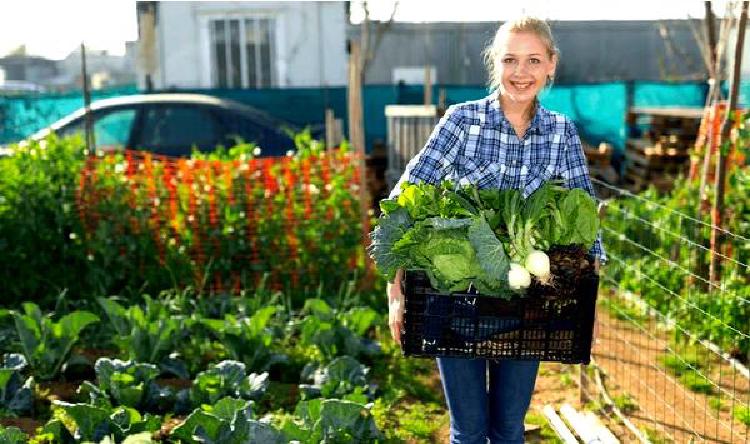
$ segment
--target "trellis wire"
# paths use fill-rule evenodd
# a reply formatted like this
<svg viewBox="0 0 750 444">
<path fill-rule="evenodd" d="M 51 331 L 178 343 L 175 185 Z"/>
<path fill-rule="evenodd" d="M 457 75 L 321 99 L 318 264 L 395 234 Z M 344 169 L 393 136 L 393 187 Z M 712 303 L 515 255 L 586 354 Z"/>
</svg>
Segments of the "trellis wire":
<svg viewBox="0 0 750 444">
<path fill-rule="evenodd" d="M 747 443 L 750 435 L 748 426 L 735 417 L 736 408 L 744 407 L 750 413 L 750 390 L 747 379 L 734 363 L 727 363 L 727 353 L 716 346 L 708 347 L 704 337 L 691 329 L 691 324 L 651 306 L 648 300 L 635 293 L 624 305 L 616 300 L 624 297 L 614 297 L 611 306 L 615 315 L 622 320 L 605 318 L 612 329 L 611 334 L 623 353 L 613 353 L 614 364 L 597 356 L 597 361 L 608 373 L 621 375 L 620 379 L 613 381 L 625 392 L 630 392 L 641 403 L 652 402 L 643 413 L 650 424 L 662 431 L 671 439 L 716 440 Z M 686 214 L 602 181 L 594 180 L 597 185 L 606 188 L 620 199 L 632 199 L 667 220 L 650 219 L 648 214 L 636 214 L 623 205 L 610 212 L 602 227 L 604 245 L 611 263 L 603 268 L 603 286 L 611 288 L 615 295 L 620 294 L 622 283 L 617 276 L 629 272 L 641 280 L 640 289 L 659 292 L 672 308 L 677 303 L 688 313 L 693 312 L 737 339 L 747 341 L 750 337 L 749 326 L 730 324 L 709 305 L 701 305 L 691 284 L 676 293 L 632 260 L 645 257 L 672 273 L 671 278 L 693 282 L 705 286 L 713 298 L 731 298 L 737 310 L 748 306 L 749 298 L 738 294 L 730 294 L 725 282 L 711 282 L 680 263 L 695 254 L 708 252 L 707 247 L 681 233 L 692 224 L 707 230 L 716 227 Z M 688 346 L 678 342 L 674 345 L 656 329 L 658 325 L 695 344 L 693 360 L 685 352 Z M 750 270 L 747 264 L 726 252 L 716 252 L 724 261 L 740 270 Z M 701 383 L 708 394 L 688 392 L 682 385 L 683 378 Z M 632 306 L 634 298 L 640 307 L 646 305 L 645 318 L 636 319 L 622 307 Z M 722 232 L 737 245 L 750 244 L 750 239 L 722 228 Z M 625 360 L 628 355 L 637 357 L 647 368 Z M 630 256 L 618 253 L 618 245 L 632 251 Z M 671 251 L 672 258 L 660 253 L 660 248 Z M 674 243 L 679 243 L 681 249 L 669 250 Z M 661 379 L 662 390 L 658 390 L 659 384 L 653 377 Z M 668 370 L 666 363 L 673 365 L 676 370 Z M 626 335 L 619 331 L 624 328 L 631 332 Z M 594 354 L 606 352 L 595 347 Z M 631 236 L 633 230 L 644 235 Z M 678 398 L 684 401 L 679 405 L 674 404 Z M 722 407 L 727 400 L 729 411 Z M 683 251 L 692 255 L 682 257 Z M 582 371 L 582 378 L 588 378 Z"/>
</svg>

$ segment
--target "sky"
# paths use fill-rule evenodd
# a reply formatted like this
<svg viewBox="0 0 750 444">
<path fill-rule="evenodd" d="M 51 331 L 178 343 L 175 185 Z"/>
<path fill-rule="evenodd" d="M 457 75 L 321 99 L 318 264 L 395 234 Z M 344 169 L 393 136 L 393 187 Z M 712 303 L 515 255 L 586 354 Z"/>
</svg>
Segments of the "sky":
<svg viewBox="0 0 750 444">
<path fill-rule="evenodd" d="M 0 57 L 24 43 L 27 48 L 27 54 L 38 55 L 53 59 L 63 59 L 83 42 L 93 49 L 106 49 L 117 55 L 123 55 L 125 51 L 125 41 L 137 40 L 137 26 L 134 0 L 63 0 L 53 1 L 31 0 L 4 0 L 0 17 Z"/>
<path fill-rule="evenodd" d="M 83 40 L 90 49 L 103 49 L 117 55 L 125 54 L 125 41 L 137 40 L 137 27 L 134 0 L 4 0 L 0 17 L 0 57 L 25 43 L 28 53 L 54 59 L 62 59 L 79 46 Z M 501 21 L 523 13 L 554 20 L 628 20 L 700 18 L 704 16 L 704 2 L 700 0 L 626 0 L 610 1 L 576 0 L 400 0 L 395 20 L 404 21 Z M 394 0 L 370 0 L 371 18 L 376 19 L 388 19 Z M 364 15 L 356 0 L 352 7 L 352 22 L 359 23 Z M 716 13 L 723 11 L 725 0 L 714 1 Z"/>
</svg>

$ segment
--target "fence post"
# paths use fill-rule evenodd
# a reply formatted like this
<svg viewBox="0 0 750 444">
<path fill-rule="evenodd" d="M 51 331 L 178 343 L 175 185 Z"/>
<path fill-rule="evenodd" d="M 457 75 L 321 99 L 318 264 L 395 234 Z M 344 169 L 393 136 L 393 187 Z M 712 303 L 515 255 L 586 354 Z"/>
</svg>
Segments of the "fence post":
<svg viewBox="0 0 750 444">
<path fill-rule="evenodd" d="M 723 216 L 726 175 L 726 168 L 728 148 L 731 143 L 730 138 L 730 132 L 734 123 L 734 111 L 737 107 L 742 57 L 747 19 L 749 1 L 742 1 L 742 6 L 738 28 L 738 33 L 734 57 L 734 67 L 731 80 L 731 86 L 729 100 L 724 118 L 720 136 L 718 142 L 719 155 L 717 160 L 715 180 L 715 199 L 712 209 L 712 218 L 713 226 L 711 232 L 711 259 L 709 271 L 709 278 L 711 282 L 718 282 L 721 275 L 720 265 L 721 261 L 719 256 L 722 246 L 724 235 L 721 229 Z"/>
<path fill-rule="evenodd" d="M 328 155 L 330 155 L 335 144 L 335 138 L 334 134 L 335 130 L 335 119 L 333 110 L 328 107 L 325 111 L 325 133 L 326 151 Z"/>
<path fill-rule="evenodd" d="M 350 141 L 353 147 L 354 152 L 358 154 L 358 165 L 360 173 L 359 194 L 361 218 L 361 225 L 363 233 L 363 241 L 365 241 L 369 233 L 368 219 L 369 201 L 369 194 L 367 188 L 367 176 L 365 158 L 365 144 L 363 118 L 362 97 L 362 79 L 359 42 L 352 40 L 350 44 L 349 75 L 348 95 L 349 115 L 349 131 Z"/>
</svg>

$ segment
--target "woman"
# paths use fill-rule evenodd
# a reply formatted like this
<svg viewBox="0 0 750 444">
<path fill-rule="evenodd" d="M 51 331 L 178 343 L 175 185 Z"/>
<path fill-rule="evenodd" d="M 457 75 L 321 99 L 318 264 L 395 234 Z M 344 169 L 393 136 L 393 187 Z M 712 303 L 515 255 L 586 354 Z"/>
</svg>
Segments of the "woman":
<svg viewBox="0 0 750 444">
<path fill-rule="evenodd" d="M 441 179 L 450 179 L 461 184 L 471 183 L 481 188 L 520 188 L 525 198 L 546 181 L 561 177 L 567 186 L 581 188 L 594 195 L 579 137 L 572 121 L 563 115 L 543 108 L 537 100 L 538 93 L 553 81 L 559 55 L 548 25 L 544 20 L 525 17 L 501 25 L 485 54 L 492 93 L 483 99 L 451 106 L 436 127 L 423 149 L 409 162 L 403 175 L 389 197 L 396 197 L 401 188 L 401 182 L 438 184 Z M 437 362 L 450 414 L 452 443 L 470 444 L 483 443 L 523 443 L 524 419 L 534 388 L 539 361 L 494 361 L 490 360 L 440 357 Z M 400 286 L 403 273 L 400 269 L 394 281 L 388 285 L 390 330 L 399 344 L 403 313 L 403 297 Z M 597 270 L 599 258 L 604 258 L 599 238 L 591 250 Z"/>
</svg>

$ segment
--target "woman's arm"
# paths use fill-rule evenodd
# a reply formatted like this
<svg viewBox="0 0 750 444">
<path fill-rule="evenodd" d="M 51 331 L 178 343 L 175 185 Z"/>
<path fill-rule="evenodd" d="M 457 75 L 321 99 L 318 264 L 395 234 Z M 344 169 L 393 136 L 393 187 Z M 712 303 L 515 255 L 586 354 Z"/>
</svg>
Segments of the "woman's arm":
<svg viewBox="0 0 750 444">
<path fill-rule="evenodd" d="M 562 169 L 560 173 L 565 180 L 568 188 L 579 188 L 584 190 L 596 200 L 596 196 L 590 178 L 585 156 L 575 124 L 571 120 L 567 120 L 566 144 Z M 601 233 L 599 233 L 590 253 L 595 259 L 600 260 L 604 264 L 607 259 L 601 241 Z M 598 268 L 598 263 L 594 265 Z"/>
</svg>

